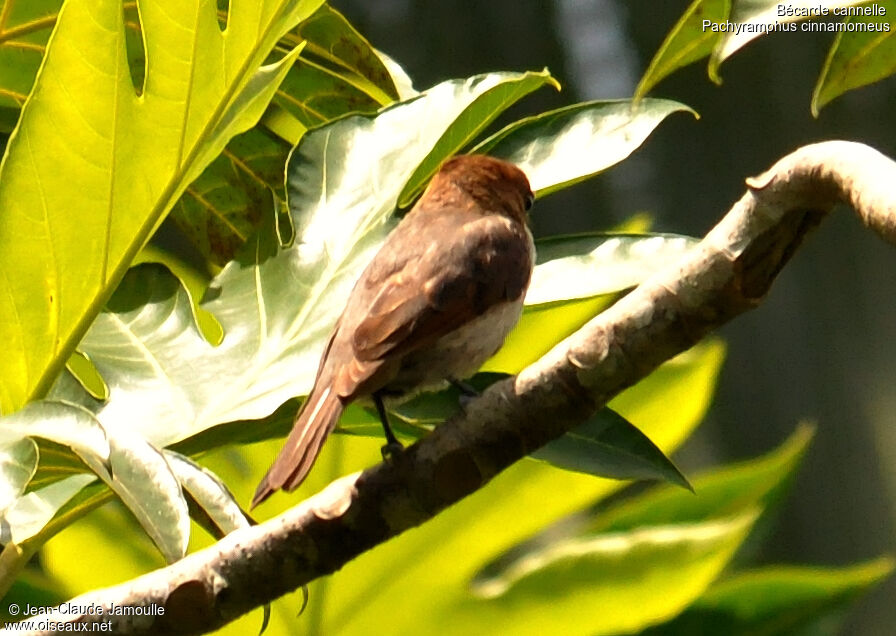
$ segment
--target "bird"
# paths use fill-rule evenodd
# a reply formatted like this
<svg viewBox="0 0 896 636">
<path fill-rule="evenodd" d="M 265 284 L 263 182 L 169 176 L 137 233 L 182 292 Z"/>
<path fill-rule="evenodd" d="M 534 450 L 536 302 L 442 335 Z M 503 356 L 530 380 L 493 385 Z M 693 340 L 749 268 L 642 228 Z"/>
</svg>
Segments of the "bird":
<svg viewBox="0 0 896 636">
<path fill-rule="evenodd" d="M 453 383 L 459 386 L 495 354 L 519 319 L 536 257 L 527 213 L 535 199 L 525 172 L 512 163 L 485 155 L 473 154 L 453 156 L 442 164 L 417 202 L 392 231 L 355 283 L 322 355 L 311 392 L 297 414 L 293 428 L 276 459 L 259 484 L 252 500 L 253 509 L 279 489 L 290 493 L 307 477 L 322 447 L 348 403 L 373 400 L 386 436 L 384 456 L 401 448 L 388 423 L 385 404 Z"/>
</svg>

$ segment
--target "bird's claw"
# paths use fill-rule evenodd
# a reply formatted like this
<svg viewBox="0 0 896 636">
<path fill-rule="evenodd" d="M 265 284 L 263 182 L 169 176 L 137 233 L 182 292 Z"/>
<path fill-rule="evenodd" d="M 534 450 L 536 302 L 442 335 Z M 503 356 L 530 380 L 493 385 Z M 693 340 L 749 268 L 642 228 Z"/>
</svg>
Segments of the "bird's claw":
<svg viewBox="0 0 896 636">
<path fill-rule="evenodd" d="M 458 400 L 460 406 L 462 410 L 466 411 L 466 408 L 473 400 L 481 395 L 473 386 L 465 382 L 457 380 L 451 380 L 450 382 L 460 393 Z"/>
<path fill-rule="evenodd" d="M 393 463 L 395 459 L 404 451 L 404 447 L 399 441 L 394 441 L 386 444 L 381 448 L 381 452 L 384 462 L 389 463 Z"/>
</svg>

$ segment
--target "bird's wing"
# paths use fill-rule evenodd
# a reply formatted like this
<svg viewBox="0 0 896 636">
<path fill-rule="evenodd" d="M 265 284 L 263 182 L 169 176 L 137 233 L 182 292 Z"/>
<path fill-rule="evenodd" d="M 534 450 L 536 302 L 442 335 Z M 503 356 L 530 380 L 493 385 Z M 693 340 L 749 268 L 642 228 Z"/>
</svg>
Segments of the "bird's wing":
<svg viewBox="0 0 896 636">
<path fill-rule="evenodd" d="M 477 217 L 463 226 L 463 236 L 449 245 L 445 245 L 445 236 L 434 228 L 427 232 L 427 249 L 417 258 L 408 259 L 382 280 L 375 283 L 381 288 L 370 304 L 365 319 L 358 324 L 351 340 L 358 361 L 376 361 L 389 354 L 402 354 L 427 346 L 496 305 L 517 299 L 524 293 L 529 281 L 532 265 L 529 238 L 525 228 L 499 216 Z"/>
</svg>

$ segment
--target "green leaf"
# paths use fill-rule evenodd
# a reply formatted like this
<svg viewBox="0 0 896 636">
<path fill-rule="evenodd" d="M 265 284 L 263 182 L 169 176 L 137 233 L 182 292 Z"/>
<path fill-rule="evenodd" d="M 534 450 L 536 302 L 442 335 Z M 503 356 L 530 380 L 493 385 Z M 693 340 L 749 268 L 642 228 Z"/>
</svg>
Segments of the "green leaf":
<svg viewBox="0 0 896 636">
<path fill-rule="evenodd" d="M 811 627 L 832 614 L 837 614 L 844 606 L 888 577 L 894 570 L 893 558 L 880 558 L 863 564 L 837 568 L 789 567 L 771 567 L 739 573 L 712 587 L 681 614 L 667 623 L 645 630 L 644 635 L 683 636 L 695 634 L 725 634 L 729 636 L 750 636 L 758 634 L 795 634 Z"/>
<path fill-rule="evenodd" d="M 713 52 L 709 62 L 709 73 L 711 78 L 718 78 L 721 63 L 751 41 L 766 33 L 766 27 L 778 23 L 786 23 L 804 21 L 810 18 L 809 14 L 799 15 L 800 11 L 805 11 L 809 9 L 827 9 L 831 11 L 836 8 L 854 6 L 869 0 L 819 0 L 811 3 L 796 3 L 790 5 L 774 0 L 732 0 L 732 7 L 728 20 L 734 25 L 722 34 Z M 778 16 L 779 7 L 789 7 L 797 9 L 797 15 Z"/>
<path fill-rule="evenodd" d="M 0 435 L 2 442 L 0 453 L 4 463 L 21 461 L 20 472 L 16 474 L 7 473 L 7 477 L 17 481 L 9 481 L 5 485 L 15 495 L 22 494 L 36 468 L 37 455 L 21 445 L 31 438 L 40 438 L 63 444 L 88 465 L 102 471 L 107 470 L 110 457 L 110 446 L 106 432 L 90 411 L 82 407 L 58 402 L 42 401 L 29 404 L 23 409 L 1 420 Z M 0 510 L 6 510 L 14 501 L 4 497 L 0 502 Z M 19 544 L 24 537 L 18 536 L 13 539 Z"/>
<path fill-rule="evenodd" d="M 0 511 L 5 511 L 19 497 L 24 493 L 25 487 L 36 472 L 38 459 L 36 442 L 28 438 L 17 437 L 11 440 L 0 443 Z"/>
<path fill-rule="evenodd" d="M 100 400 L 104 400 L 108 398 L 108 388 L 102 378 L 97 372 L 87 356 L 81 352 L 76 350 L 66 364 L 66 368 L 78 381 L 85 390 L 95 399 Z"/>
<path fill-rule="evenodd" d="M 457 413 L 462 403 L 463 394 L 460 389 L 454 386 L 450 386 L 438 392 L 425 392 L 395 406 L 391 410 L 402 421 L 394 423 L 395 432 L 400 435 L 404 432 L 407 437 L 415 440 L 423 437 L 436 426 Z M 382 436 L 382 426 L 374 410 L 368 421 L 354 421 L 349 427 L 343 424 L 340 428 L 348 434 Z M 510 376 L 505 373 L 480 372 L 463 382 L 480 393 L 496 382 Z"/>
<path fill-rule="evenodd" d="M 593 516 L 588 527 L 591 532 L 622 532 L 645 526 L 682 523 L 695 523 L 726 514 L 736 514 L 748 509 L 767 509 L 781 499 L 791 481 L 812 437 L 812 429 L 803 425 L 784 443 L 777 449 L 763 457 L 704 473 L 691 479 L 696 496 L 668 486 L 660 486 L 609 508 L 605 508 Z"/>
<path fill-rule="evenodd" d="M 216 349 L 204 339 L 195 322 L 191 299 L 178 280 L 162 265 L 144 264 L 131 269 L 80 344 L 109 388 L 109 400 L 91 406 L 100 421 L 113 426 L 125 421 L 129 430 L 161 448 L 187 435 L 203 415 L 202 409 L 213 408 L 216 401 L 214 384 L 195 368 L 194 362 L 200 359 L 205 367 L 205 356 L 211 357 Z M 54 396 L 63 388 L 54 386 Z"/>
<path fill-rule="evenodd" d="M 466 146 L 499 115 L 510 106 L 526 95 L 547 84 L 559 90 L 559 83 L 545 70 L 539 73 L 531 72 L 520 76 L 516 82 L 507 82 L 491 87 L 480 94 L 461 118 L 439 138 L 424 160 L 420 162 L 407 182 L 398 198 L 398 208 L 408 208 L 444 160 L 453 155 Z M 477 147 L 473 152 L 481 152 Z"/>
<path fill-rule="evenodd" d="M 755 511 L 727 518 L 719 518 L 695 524 L 647 527 L 627 533 L 571 538 L 556 542 L 512 562 L 497 575 L 475 579 L 473 590 L 480 599 L 468 599 L 446 607 L 440 603 L 434 611 L 444 622 L 443 634 L 465 634 L 487 625 L 489 633 L 538 634 L 561 632 L 567 634 L 614 634 L 635 632 L 649 625 L 672 617 L 700 596 L 726 565 L 747 535 L 756 517 Z M 583 607 L 600 608 L 600 611 L 582 611 Z"/>
<path fill-rule="evenodd" d="M 482 569 L 474 581 L 477 592 L 493 601 L 478 607 L 469 602 L 451 608 L 452 616 L 470 615 L 468 624 L 488 625 L 488 631 L 522 633 L 535 630 L 580 633 L 628 633 L 672 617 L 699 597 L 734 555 L 758 515 L 776 500 L 793 473 L 810 435 L 803 428 L 786 444 L 770 456 L 694 480 L 697 496 L 664 485 L 628 501 L 606 504 L 593 514 L 593 521 L 566 537 L 562 533 L 539 536 L 517 546 Z M 720 522 L 723 527 L 727 520 L 748 524 L 727 549 L 709 556 L 701 573 L 688 570 L 703 561 L 686 546 L 709 539 Z M 572 597 L 593 607 L 605 608 L 599 614 L 563 609 L 563 602 Z M 729 633 L 728 629 L 696 629 L 691 622 L 692 633 Z M 553 622 L 547 617 L 556 612 Z"/>
<path fill-rule="evenodd" d="M 573 333 L 592 318 L 608 307 L 618 297 L 614 294 L 560 302 L 553 304 L 546 303 L 525 307 L 520 320 L 505 340 L 504 345 L 495 355 L 483 365 L 482 370 L 494 372 L 517 373 L 549 351 L 556 344 Z"/>
<path fill-rule="evenodd" d="M 7 105 L 17 111 L 23 106 L 31 90 L 47 48 L 47 44 L 58 17 L 63 0 L 0 0 L 0 63 L 0 78 L 0 107 Z M 142 89 L 145 76 L 146 55 L 143 45 L 137 2 L 122 2 L 124 16 L 126 52 L 129 69 L 135 88 Z"/>
<path fill-rule="evenodd" d="M 516 373 L 526 367 L 611 304 L 618 293 L 635 286 L 657 271 L 669 266 L 688 252 L 697 241 L 691 238 L 665 234 L 625 234 L 591 233 L 545 239 L 537 242 L 537 262 L 526 298 L 523 315 L 506 340 L 503 348 L 483 366 L 483 370 Z"/>
<path fill-rule="evenodd" d="M 896 71 L 896 32 L 891 24 L 893 15 L 896 11 L 896 0 L 880 0 L 867 8 L 881 7 L 887 15 L 873 16 L 850 17 L 843 21 L 847 24 L 864 25 L 874 25 L 881 30 L 885 24 L 889 30 L 885 31 L 879 30 L 844 32 L 839 32 L 827 56 L 824 67 L 814 90 L 811 105 L 813 115 L 817 117 L 821 108 L 837 97 L 851 90 L 873 83 L 891 75 Z"/>
<path fill-rule="evenodd" d="M 37 549 L 38 542 L 32 539 L 51 525 L 54 515 L 68 505 L 96 479 L 93 475 L 84 474 L 72 477 L 24 494 L 2 512 L 2 526 L 0 526 L 0 541 L 4 546 L 0 559 L 0 595 L 4 595 Z"/>
<path fill-rule="evenodd" d="M 39 532 L 52 518 L 56 512 L 60 509 L 82 489 L 96 479 L 93 475 L 84 474 L 53 483 L 40 489 L 27 493 L 19 498 L 3 512 L 4 527 L 8 529 L 9 534 L 3 533 L 2 543 L 21 544 Z"/>
<path fill-rule="evenodd" d="M 129 73 L 125 48 L 125 32 L 120 0 L 70 0 L 63 8 L 36 83 L 0 168 L 0 272 L 0 340 L 8 344 L 0 372 L 0 410 L 11 413 L 30 399 L 44 395 L 136 254 L 184 189 L 225 146 L 230 137 L 254 125 L 295 56 L 295 51 L 274 65 L 258 68 L 280 36 L 316 9 L 321 1 L 297 2 L 287 0 L 261 5 L 244 0 L 232 0 L 226 38 L 218 26 L 214 4 L 208 0 L 161 0 L 140 6 L 149 71 L 141 97 L 136 97 Z"/>
<path fill-rule="evenodd" d="M 224 534 L 251 525 L 225 484 L 214 474 L 181 454 L 166 450 L 164 455 L 179 481 L 216 526 Z"/>
<path fill-rule="evenodd" d="M 200 307 L 199 302 L 204 296 L 212 277 L 210 273 L 195 262 L 189 262 L 184 256 L 183 252 L 176 253 L 166 246 L 161 246 L 151 242 L 138 254 L 133 265 L 138 265 L 142 263 L 154 263 L 161 264 L 176 276 L 189 295 L 195 320 L 206 340 L 214 345 L 220 344 L 223 337 L 223 330 L 215 317 Z M 82 378 L 78 377 L 79 382 L 83 383 Z M 108 399 L 108 393 L 102 399 Z"/>
<path fill-rule="evenodd" d="M 611 409 L 604 408 L 588 421 L 531 454 L 532 458 L 544 461 L 560 468 L 616 479 L 656 479 L 665 480 L 692 491 L 690 484 L 673 462 L 636 427 Z"/>
<path fill-rule="evenodd" d="M 393 59 L 382 51 L 377 50 L 377 55 L 381 59 L 391 78 L 401 101 L 406 101 L 420 94 L 413 86 L 413 81 L 402 67 Z"/>
<path fill-rule="evenodd" d="M 39 503 L 45 511 L 49 513 L 51 518 L 38 526 L 40 520 L 35 518 L 33 528 L 23 531 L 23 536 L 30 536 L 22 543 L 32 551 L 40 547 L 51 537 L 92 511 L 115 499 L 115 495 L 107 485 L 92 475 L 83 474 L 52 483 L 47 490 L 54 486 L 60 494 L 67 495 L 65 501 L 59 502 L 42 493 L 35 501 Z"/>
<path fill-rule="evenodd" d="M 704 417 L 711 403 L 726 350 L 724 342 L 711 336 L 689 350 L 666 362 L 648 376 L 610 401 L 609 406 L 635 425 L 667 454 L 685 440 Z M 687 498 L 692 495 L 678 491 Z"/>
<path fill-rule="evenodd" d="M 635 93 L 636 100 L 645 96 L 663 79 L 678 69 L 709 55 L 708 73 L 713 82 L 722 83 L 719 71 L 721 63 L 752 40 L 773 30 L 783 30 L 781 25 L 808 20 L 810 16 L 798 13 L 810 8 L 807 3 L 782 3 L 777 0 L 694 0 L 666 37 L 640 81 Z M 823 0 L 811 3 L 813 9 L 829 9 L 828 18 L 835 17 L 834 9 L 862 4 L 868 0 Z M 779 7 L 792 10 L 792 15 L 779 15 Z"/>
<path fill-rule="evenodd" d="M 169 561 L 178 560 L 185 553 L 189 532 L 189 520 L 178 482 L 162 455 L 143 439 L 127 428 L 104 426 L 86 409 L 79 406 L 49 401 L 43 401 L 30 404 L 16 413 L 2 419 L 2 435 L 8 440 L 27 436 L 44 438 L 67 446 L 116 492 L 129 507 Z M 80 475 L 31 493 L 33 503 L 43 501 L 46 505 L 23 508 L 17 502 L 4 502 L 4 517 L 13 542 L 21 543 L 32 536 L 21 529 L 38 530 L 73 494 L 68 488 L 74 484 L 87 485 Z M 26 517 L 27 509 L 34 513 Z"/>
<path fill-rule="evenodd" d="M 616 293 L 635 287 L 652 275 L 684 257 L 699 243 L 699 239 L 673 234 L 628 234 L 595 232 L 547 238 L 537 241 L 536 267 L 524 302 L 529 306 L 575 300 Z"/>
<path fill-rule="evenodd" d="M 110 475 L 100 474 L 134 515 L 170 564 L 185 556 L 190 532 L 190 521 L 186 502 L 181 491 L 180 483 L 162 453 L 138 436 L 119 429 L 110 438 Z"/>
<path fill-rule="evenodd" d="M 670 100 L 646 99 L 636 103 L 631 100 L 585 102 L 527 118 L 509 125 L 474 148 L 473 152 L 489 154 L 506 159 L 516 164 L 528 175 L 533 191 L 542 196 L 581 181 L 623 160 L 639 147 L 660 122 L 672 113 L 682 111 L 695 113 L 686 106 Z"/>
<path fill-rule="evenodd" d="M 705 20 L 709 20 L 711 24 L 723 24 L 729 14 L 731 0 L 694 0 L 666 37 L 662 44 L 655 54 L 637 87 L 634 94 L 636 100 L 643 98 L 663 79 L 677 70 L 709 55 L 720 38 L 719 32 L 706 27 Z"/>
<path fill-rule="evenodd" d="M 28 483 L 28 489 L 38 489 L 69 476 L 91 473 L 90 468 L 66 445 L 40 438 L 36 438 L 39 460 L 37 466 L 37 471 Z M 52 404 L 52 400 L 46 402 Z"/>
</svg>

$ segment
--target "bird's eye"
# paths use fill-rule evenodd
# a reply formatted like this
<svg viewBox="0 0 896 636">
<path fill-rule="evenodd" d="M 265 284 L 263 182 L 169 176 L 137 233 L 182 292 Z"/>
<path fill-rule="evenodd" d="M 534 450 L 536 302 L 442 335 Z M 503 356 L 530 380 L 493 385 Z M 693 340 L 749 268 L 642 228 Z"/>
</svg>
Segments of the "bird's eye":
<svg viewBox="0 0 896 636">
<path fill-rule="evenodd" d="M 535 198 L 534 194 L 530 193 L 526 195 L 525 200 L 525 208 L 527 211 L 531 209 L 533 205 Z"/>
</svg>

